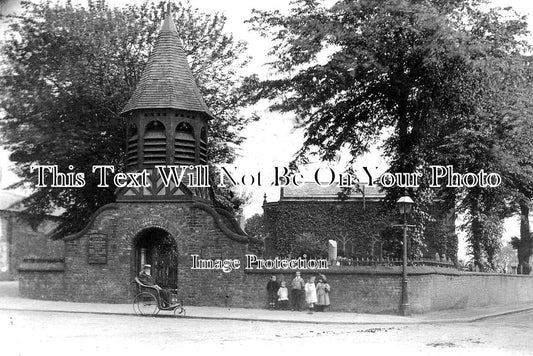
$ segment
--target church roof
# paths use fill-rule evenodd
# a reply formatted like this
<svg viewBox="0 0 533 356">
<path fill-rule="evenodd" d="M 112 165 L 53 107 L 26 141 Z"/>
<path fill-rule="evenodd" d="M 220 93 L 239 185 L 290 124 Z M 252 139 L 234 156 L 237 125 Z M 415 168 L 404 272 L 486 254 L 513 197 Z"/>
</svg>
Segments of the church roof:
<svg viewBox="0 0 533 356">
<path fill-rule="evenodd" d="M 299 186 L 289 185 L 282 188 L 280 200 L 286 201 L 289 200 L 309 201 L 326 200 L 338 200 L 338 194 L 342 192 L 342 189 L 335 184 L 328 186 L 321 186 L 314 182 L 305 182 Z M 370 186 L 366 185 L 361 185 L 360 190 L 354 190 L 352 191 L 348 200 L 359 200 L 364 198 L 367 200 L 373 200 L 378 201 L 385 197 L 385 192 L 382 191 L 379 186 L 375 185 Z"/>
<path fill-rule="evenodd" d="M 138 109 L 176 109 L 200 112 L 204 112 L 211 117 L 213 116 L 207 107 L 197 86 L 188 63 L 186 54 L 181 44 L 176 28 L 169 11 L 164 21 L 152 52 L 142 73 L 141 78 L 132 96 L 123 109 L 122 114 Z"/>
</svg>

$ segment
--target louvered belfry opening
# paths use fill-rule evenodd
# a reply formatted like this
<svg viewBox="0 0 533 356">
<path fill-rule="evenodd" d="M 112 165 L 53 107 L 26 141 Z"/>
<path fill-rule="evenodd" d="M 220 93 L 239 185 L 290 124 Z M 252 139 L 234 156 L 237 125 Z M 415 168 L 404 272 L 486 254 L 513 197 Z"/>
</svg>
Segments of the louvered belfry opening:
<svg viewBox="0 0 533 356">
<path fill-rule="evenodd" d="M 174 138 L 174 163 L 178 165 L 196 165 L 196 142 L 193 127 L 189 124 L 184 122 L 180 122 L 176 127 Z"/>
<path fill-rule="evenodd" d="M 128 131 L 127 154 L 127 168 L 130 169 L 136 166 L 138 162 L 138 132 L 136 124 L 131 124 Z"/>
<path fill-rule="evenodd" d="M 166 137 L 165 126 L 159 121 L 151 121 L 147 126 L 145 131 L 144 140 L 144 165 L 166 165 Z"/>
<path fill-rule="evenodd" d="M 200 152 L 199 156 L 201 165 L 207 165 L 207 133 L 205 128 L 201 128 L 200 143 Z"/>
</svg>

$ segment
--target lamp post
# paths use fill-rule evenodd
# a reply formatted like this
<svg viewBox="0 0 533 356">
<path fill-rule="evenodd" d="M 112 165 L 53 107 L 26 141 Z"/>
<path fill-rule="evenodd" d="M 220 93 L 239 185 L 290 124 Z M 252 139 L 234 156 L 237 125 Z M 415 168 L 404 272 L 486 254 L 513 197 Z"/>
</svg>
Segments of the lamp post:
<svg viewBox="0 0 533 356">
<path fill-rule="evenodd" d="M 414 203 L 412 199 L 406 194 L 397 201 L 398 207 L 400 214 L 403 214 L 403 225 L 401 225 L 403 229 L 403 248 L 402 283 L 402 297 L 401 301 L 400 314 L 404 316 L 411 316 L 410 306 L 408 298 L 408 290 L 407 267 L 407 214 L 410 213 L 412 206 Z"/>
</svg>

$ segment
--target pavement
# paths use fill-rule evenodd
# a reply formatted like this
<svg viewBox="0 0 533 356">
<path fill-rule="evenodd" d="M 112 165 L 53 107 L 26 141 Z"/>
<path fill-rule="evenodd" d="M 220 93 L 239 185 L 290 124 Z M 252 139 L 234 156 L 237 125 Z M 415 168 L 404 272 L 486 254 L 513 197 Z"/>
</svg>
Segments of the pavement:
<svg viewBox="0 0 533 356">
<path fill-rule="evenodd" d="M 233 308 L 197 306 L 185 306 L 187 315 L 176 317 L 178 318 L 230 320 L 299 323 L 324 324 L 385 325 L 408 324 L 468 323 L 510 314 L 533 310 L 533 303 L 512 306 L 497 305 L 480 308 L 458 309 L 436 311 L 424 314 L 418 314 L 408 317 L 393 315 L 340 312 L 315 312 L 311 314 L 306 312 L 284 311 L 261 309 Z M 126 315 L 135 315 L 132 304 L 77 303 L 73 302 L 38 300 L 23 298 L 18 295 L 18 282 L 5 282 L 0 282 L 0 310 L 9 310 L 43 312 L 55 312 L 91 314 Z M 175 317 L 171 312 L 161 311 L 157 317 Z"/>
</svg>

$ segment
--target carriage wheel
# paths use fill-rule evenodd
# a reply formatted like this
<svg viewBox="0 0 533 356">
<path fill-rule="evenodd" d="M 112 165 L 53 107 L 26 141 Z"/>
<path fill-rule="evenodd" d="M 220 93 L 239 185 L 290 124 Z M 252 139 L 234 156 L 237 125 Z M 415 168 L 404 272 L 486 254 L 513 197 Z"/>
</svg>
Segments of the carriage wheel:
<svg viewBox="0 0 533 356">
<path fill-rule="evenodd" d="M 185 308 L 181 307 L 178 307 L 174 309 L 174 316 L 185 316 L 186 314 Z"/>
<path fill-rule="evenodd" d="M 143 292 L 138 294 L 135 298 L 133 302 L 133 308 L 136 315 L 147 315 L 151 316 L 156 315 L 159 311 L 157 300 L 155 296 L 147 292 Z"/>
</svg>

